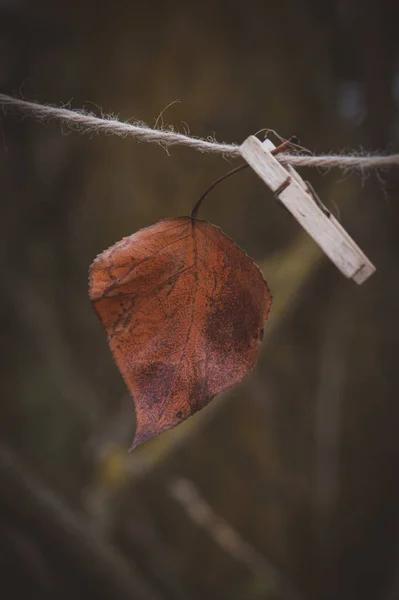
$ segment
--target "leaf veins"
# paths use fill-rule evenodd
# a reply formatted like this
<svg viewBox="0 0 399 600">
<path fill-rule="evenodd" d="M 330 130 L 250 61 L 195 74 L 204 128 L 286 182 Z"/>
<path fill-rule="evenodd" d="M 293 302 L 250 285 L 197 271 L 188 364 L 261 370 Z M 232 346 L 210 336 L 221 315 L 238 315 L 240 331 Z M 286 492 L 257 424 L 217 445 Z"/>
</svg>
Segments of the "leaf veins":
<svg viewBox="0 0 399 600">
<path fill-rule="evenodd" d="M 152 437 L 178 424 L 208 404 L 215 395 L 239 382 L 254 367 L 271 303 L 271 295 L 259 269 L 249 257 L 217 227 L 199 218 L 181 217 L 159 222 L 120 241 L 97 257 L 90 268 L 90 296 L 98 315 L 106 330 L 110 346 L 117 364 L 133 397 L 136 409 L 137 427 L 132 449 Z"/>
</svg>

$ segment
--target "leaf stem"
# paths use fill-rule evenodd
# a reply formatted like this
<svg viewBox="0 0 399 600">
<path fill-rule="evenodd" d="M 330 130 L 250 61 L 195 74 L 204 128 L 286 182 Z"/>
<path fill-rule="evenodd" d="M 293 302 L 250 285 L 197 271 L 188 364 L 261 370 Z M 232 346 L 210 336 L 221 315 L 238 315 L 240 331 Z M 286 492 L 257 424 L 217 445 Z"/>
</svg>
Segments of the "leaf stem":
<svg viewBox="0 0 399 600">
<path fill-rule="evenodd" d="M 211 184 L 208 188 L 201 196 L 194 206 L 190 215 L 191 218 L 197 218 L 199 210 L 203 202 L 208 195 L 219 183 L 233 175 L 243 170 L 249 166 L 246 162 L 233 169 L 221 176 Z M 271 150 L 271 154 L 275 155 L 288 150 L 294 145 L 297 145 L 298 141 L 296 137 L 292 135 L 292 137 L 282 143 L 277 147 Z"/>
</svg>

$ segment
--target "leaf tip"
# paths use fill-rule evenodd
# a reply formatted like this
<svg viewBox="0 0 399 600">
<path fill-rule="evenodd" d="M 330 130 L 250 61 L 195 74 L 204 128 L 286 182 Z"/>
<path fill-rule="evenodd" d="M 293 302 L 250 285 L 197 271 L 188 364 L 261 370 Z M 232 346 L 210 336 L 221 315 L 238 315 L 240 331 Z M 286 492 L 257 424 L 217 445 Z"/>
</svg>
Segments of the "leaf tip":
<svg viewBox="0 0 399 600">
<path fill-rule="evenodd" d="M 131 452 L 144 443 L 159 433 L 158 431 L 144 431 L 138 428 L 137 427 L 136 432 L 134 438 L 131 445 L 129 449 L 129 452 Z"/>
</svg>

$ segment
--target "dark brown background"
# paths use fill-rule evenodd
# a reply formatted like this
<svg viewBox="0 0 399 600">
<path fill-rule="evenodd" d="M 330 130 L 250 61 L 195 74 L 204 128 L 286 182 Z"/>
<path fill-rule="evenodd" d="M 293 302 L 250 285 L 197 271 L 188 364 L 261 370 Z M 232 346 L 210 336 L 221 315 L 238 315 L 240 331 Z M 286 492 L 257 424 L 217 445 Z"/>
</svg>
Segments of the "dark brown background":
<svg viewBox="0 0 399 600">
<path fill-rule="evenodd" d="M 2 215 L 0 220 L 1 320 L 2 339 L 0 441 L 0 595 L 5 598 L 151 598 L 279 599 L 283 598 L 393 600 L 399 597 L 398 499 L 398 208 L 399 178 L 396 172 L 366 175 L 301 171 L 377 266 L 377 273 L 361 288 L 341 277 L 253 174 L 246 172 L 225 183 L 208 198 L 202 214 L 236 240 L 262 267 L 275 298 L 256 372 L 185 424 L 128 455 L 134 430 L 133 408 L 87 296 L 87 268 L 96 254 L 122 237 L 163 218 L 187 213 L 209 183 L 231 167 L 224 159 L 177 147 L 168 154 L 158 146 L 103 136 L 64 135 L 57 122 L 44 125 L 12 113 L 1 117 L 0 164 Z M 162 109 L 179 98 L 164 114 L 164 122 L 202 137 L 215 133 L 219 141 L 236 142 L 266 126 L 287 137 L 295 133 L 304 145 L 317 152 L 356 148 L 398 152 L 399 59 L 398 2 L 371 0 L 256 2 L 68 2 L 13 0 L 0 3 L 0 91 L 40 101 L 120 114 L 121 119 L 136 118 L 153 126 Z M 271 566 L 263 572 L 223 550 L 170 493 L 175 477 L 188 477 L 217 516 L 223 517 Z"/>
</svg>

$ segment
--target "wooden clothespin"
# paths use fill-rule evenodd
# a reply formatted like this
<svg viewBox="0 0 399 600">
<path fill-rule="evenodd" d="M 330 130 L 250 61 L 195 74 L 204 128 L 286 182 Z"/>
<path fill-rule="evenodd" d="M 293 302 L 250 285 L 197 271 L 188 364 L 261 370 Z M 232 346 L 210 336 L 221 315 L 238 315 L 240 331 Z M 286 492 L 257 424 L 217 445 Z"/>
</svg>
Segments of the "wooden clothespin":
<svg viewBox="0 0 399 600">
<path fill-rule="evenodd" d="M 330 259 L 345 276 L 360 284 L 367 280 L 376 270 L 374 266 L 332 214 L 317 202 L 309 187 L 291 165 L 285 167 L 271 154 L 270 150 L 276 148 L 269 139 L 262 143 L 254 136 L 249 136 L 240 147 L 241 154 L 246 161 L 321 248 Z"/>
</svg>

